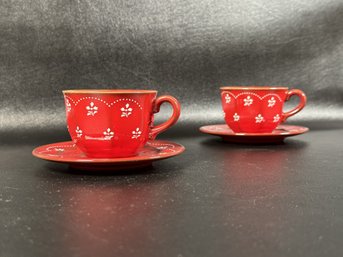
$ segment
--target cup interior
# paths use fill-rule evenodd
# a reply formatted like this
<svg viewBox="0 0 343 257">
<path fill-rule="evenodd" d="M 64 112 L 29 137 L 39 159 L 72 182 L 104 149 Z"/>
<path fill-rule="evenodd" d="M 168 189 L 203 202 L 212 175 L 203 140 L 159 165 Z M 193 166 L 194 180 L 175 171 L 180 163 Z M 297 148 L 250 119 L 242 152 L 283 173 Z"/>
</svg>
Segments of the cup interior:
<svg viewBox="0 0 343 257">
<path fill-rule="evenodd" d="M 131 89 L 72 89 L 70 90 L 63 90 L 62 92 L 65 94 L 148 94 L 155 93 L 156 95 L 157 91 L 155 90 L 151 90 Z"/>
<path fill-rule="evenodd" d="M 280 86 L 224 86 L 219 88 L 221 89 L 219 90 L 225 91 L 242 90 L 247 91 L 254 90 L 276 91 L 274 90 L 288 90 L 288 87 Z"/>
</svg>

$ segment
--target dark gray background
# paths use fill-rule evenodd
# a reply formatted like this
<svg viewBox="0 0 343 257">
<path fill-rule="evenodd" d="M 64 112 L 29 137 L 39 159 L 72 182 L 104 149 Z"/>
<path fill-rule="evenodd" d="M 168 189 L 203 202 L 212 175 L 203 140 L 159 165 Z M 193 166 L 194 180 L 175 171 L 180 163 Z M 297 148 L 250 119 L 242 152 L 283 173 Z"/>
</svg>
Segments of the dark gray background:
<svg viewBox="0 0 343 257">
<path fill-rule="evenodd" d="M 64 126 L 64 109 L 61 90 L 72 88 L 137 88 L 158 89 L 161 94 L 172 94 L 181 101 L 183 108 L 181 122 L 199 121 L 205 123 L 222 121 L 218 87 L 222 85 L 280 85 L 303 89 L 309 98 L 309 105 L 296 119 L 343 119 L 342 103 L 343 53 L 343 2 L 339 0 L 277 1 L 262 0 L 254 1 L 98 1 L 29 1 L 25 0 L 9 1 L 2 0 L 0 12 L 0 122 L 1 130 L 11 130 L 19 127 L 31 128 L 53 126 Z"/>
<path fill-rule="evenodd" d="M 195 0 L 185 1 L 112 1 L 108 0 L 60 1 L 0 0 L 0 256 L 159 256 L 262 256 L 342 256 L 343 218 L 342 124 L 343 116 L 343 4 L 342 0 L 226 1 Z M 181 122 L 160 137 L 184 144 L 188 150 L 181 156 L 155 164 L 152 169 L 114 174 L 84 174 L 69 170 L 66 166 L 46 163 L 31 156 L 31 150 L 39 145 L 68 139 L 64 122 L 64 105 L 61 90 L 72 88 L 133 88 L 158 89 L 160 94 L 172 94 L 182 103 Z M 222 85 L 252 85 L 279 85 L 302 89 L 308 96 L 308 105 L 301 113 L 290 119 L 290 123 L 309 126 L 312 132 L 287 141 L 284 146 L 244 146 L 224 144 L 210 136 L 201 135 L 196 129 L 201 125 L 223 123 L 218 88 Z M 165 107 L 158 120 L 164 120 L 169 112 Z"/>
</svg>

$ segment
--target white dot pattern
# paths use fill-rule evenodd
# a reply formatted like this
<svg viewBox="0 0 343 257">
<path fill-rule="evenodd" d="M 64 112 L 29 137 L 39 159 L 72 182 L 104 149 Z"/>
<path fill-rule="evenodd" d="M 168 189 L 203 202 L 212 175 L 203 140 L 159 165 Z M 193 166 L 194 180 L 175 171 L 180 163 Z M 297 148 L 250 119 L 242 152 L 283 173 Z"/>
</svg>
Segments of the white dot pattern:
<svg viewBox="0 0 343 257">
<path fill-rule="evenodd" d="M 131 102 L 137 105 L 141 110 L 143 109 L 141 105 L 136 100 L 128 98 L 121 98 L 110 103 L 100 98 L 96 97 L 83 97 L 75 101 L 71 98 L 68 96 L 64 96 L 69 99 L 70 99 L 72 103 L 76 106 L 82 101 L 87 100 L 97 100 L 105 104 L 106 106 L 111 107 L 118 103 L 125 101 L 126 102 Z"/>
<path fill-rule="evenodd" d="M 279 101 L 282 102 L 282 100 L 279 95 L 273 93 L 269 93 L 263 96 L 262 97 L 255 93 L 251 92 L 244 92 L 237 94 L 239 95 L 234 95 L 233 93 L 229 92 L 228 92 L 224 94 L 229 94 L 235 98 L 236 100 L 239 96 L 244 95 L 252 95 L 260 99 L 261 100 L 269 96 L 273 96 L 277 98 L 278 98 Z"/>
<path fill-rule="evenodd" d="M 116 104 L 117 103 L 124 101 L 132 102 L 135 103 L 142 111 L 142 108 L 140 104 L 135 100 L 128 98 L 123 98 L 116 100 L 109 105 L 112 106 Z"/>
<path fill-rule="evenodd" d="M 175 149 L 174 151 L 175 146 L 171 144 L 164 144 L 152 142 L 147 142 L 147 145 L 149 145 L 157 148 L 162 147 L 160 150 L 167 151 L 175 152 Z M 163 154 L 162 152 L 161 154 Z"/>
<path fill-rule="evenodd" d="M 75 144 L 71 145 L 63 145 L 48 147 L 47 146 L 46 151 L 56 151 L 56 149 L 63 148 L 71 148 L 75 147 Z"/>
<path fill-rule="evenodd" d="M 68 145 L 64 145 L 52 146 L 48 147 L 38 153 L 41 154 L 45 154 L 54 157 L 60 157 L 64 155 L 65 153 L 59 151 L 56 149 L 71 148 L 75 148 L 76 146 L 75 144 L 72 144 Z M 147 146 L 148 145 L 155 148 L 159 150 L 159 152 L 155 154 L 160 155 L 165 155 L 171 152 L 174 153 L 178 151 L 176 150 L 175 149 L 175 145 L 171 144 L 163 143 L 147 142 Z M 52 154 L 57 151 L 60 154 Z"/>
</svg>

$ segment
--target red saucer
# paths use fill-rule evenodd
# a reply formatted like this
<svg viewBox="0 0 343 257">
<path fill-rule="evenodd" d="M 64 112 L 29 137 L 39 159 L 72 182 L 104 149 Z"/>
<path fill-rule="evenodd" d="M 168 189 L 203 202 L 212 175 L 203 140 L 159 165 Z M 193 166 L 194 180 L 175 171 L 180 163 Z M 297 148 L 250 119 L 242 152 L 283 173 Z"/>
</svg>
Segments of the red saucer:
<svg viewBox="0 0 343 257">
<path fill-rule="evenodd" d="M 210 125 L 201 127 L 200 130 L 201 132 L 222 137 L 224 141 L 236 143 L 251 144 L 265 144 L 278 143 L 282 143 L 286 137 L 294 136 L 305 133 L 310 130 L 306 127 L 291 125 L 279 125 L 273 132 L 269 133 L 235 133 L 225 124 L 218 124 L 216 125 Z"/>
<path fill-rule="evenodd" d="M 136 156 L 121 158 L 87 158 L 84 153 L 79 150 L 72 141 L 55 143 L 53 144 L 45 145 L 35 148 L 32 153 L 35 157 L 49 161 L 64 163 L 69 164 L 71 168 L 93 171 L 100 170 L 120 170 L 145 167 L 151 165 L 153 161 L 156 161 L 168 158 L 181 154 L 186 149 L 181 145 L 169 141 L 155 140 L 150 140 Z"/>
</svg>

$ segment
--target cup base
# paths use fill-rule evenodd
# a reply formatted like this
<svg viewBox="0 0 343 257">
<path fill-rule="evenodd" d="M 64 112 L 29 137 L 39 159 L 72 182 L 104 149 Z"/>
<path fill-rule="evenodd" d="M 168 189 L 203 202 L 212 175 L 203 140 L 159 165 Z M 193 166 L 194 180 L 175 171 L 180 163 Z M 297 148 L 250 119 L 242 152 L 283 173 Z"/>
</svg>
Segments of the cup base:
<svg viewBox="0 0 343 257">
<path fill-rule="evenodd" d="M 245 130 L 241 130 L 233 129 L 229 126 L 231 130 L 235 133 L 253 134 L 257 134 L 258 132 L 258 134 L 271 133 L 275 130 L 273 129 L 266 129 L 252 130 L 254 129 L 250 130 L 249 129 Z"/>
<path fill-rule="evenodd" d="M 103 142 L 91 141 L 88 140 L 87 142 L 77 142 L 75 143 L 78 148 L 86 157 L 91 158 L 105 158 L 109 159 L 118 158 L 127 158 L 137 156 L 139 151 L 144 145 L 140 146 L 126 145 L 128 146 L 122 145 L 120 145 L 114 146 L 110 143 L 112 142 L 105 142 L 106 144 Z"/>
<path fill-rule="evenodd" d="M 137 153 L 127 153 L 109 152 L 102 152 L 98 151 L 100 152 L 84 152 L 85 156 L 89 158 L 125 158 L 137 156 Z"/>
<path fill-rule="evenodd" d="M 240 124 L 233 122 L 226 122 L 229 128 L 235 133 L 253 134 L 257 134 L 270 133 L 274 131 L 279 124 L 273 123 L 269 123 L 261 125 L 252 124 L 248 123 L 238 123 Z"/>
</svg>

